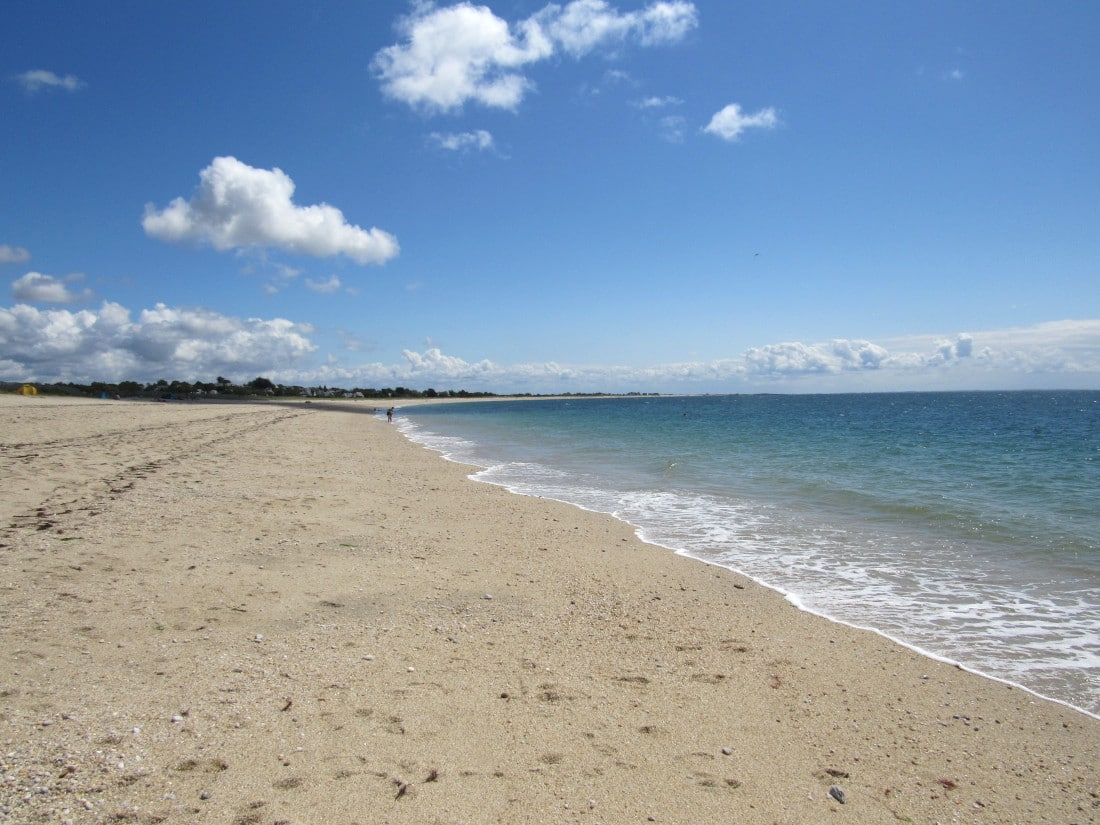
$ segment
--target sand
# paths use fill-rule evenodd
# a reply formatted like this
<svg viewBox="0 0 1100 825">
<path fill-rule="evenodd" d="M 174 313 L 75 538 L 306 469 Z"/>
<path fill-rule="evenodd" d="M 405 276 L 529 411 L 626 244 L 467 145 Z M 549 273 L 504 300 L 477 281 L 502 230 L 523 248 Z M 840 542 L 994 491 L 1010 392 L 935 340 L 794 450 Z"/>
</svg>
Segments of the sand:
<svg viewBox="0 0 1100 825">
<path fill-rule="evenodd" d="M 0 628 L 0 822 L 345 823 L 1083 823 L 1100 821 L 1100 720 L 920 655 L 887 640 L 800 612 L 778 595 L 739 576 L 639 542 L 629 527 L 605 516 L 467 480 L 469 470 L 408 442 L 369 404 L 166 404 L 0 396 Z"/>
</svg>

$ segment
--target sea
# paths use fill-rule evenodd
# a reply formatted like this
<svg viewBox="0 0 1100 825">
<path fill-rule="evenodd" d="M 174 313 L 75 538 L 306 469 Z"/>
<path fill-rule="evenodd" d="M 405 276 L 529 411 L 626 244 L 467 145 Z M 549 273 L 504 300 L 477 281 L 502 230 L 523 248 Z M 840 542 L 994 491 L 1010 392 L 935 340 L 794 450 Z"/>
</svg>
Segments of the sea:
<svg viewBox="0 0 1100 825">
<path fill-rule="evenodd" d="M 871 394 L 576 397 L 414 405 L 397 409 L 396 423 L 410 439 L 478 470 L 471 477 L 521 494 L 558 500 L 627 521 L 643 540 L 697 560 L 736 571 L 780 592 L 799 608 L 845 624 L 872 630 L 919 651 L 1100 717 L 1100 391 L 1022 391 Z"/>
</svg>

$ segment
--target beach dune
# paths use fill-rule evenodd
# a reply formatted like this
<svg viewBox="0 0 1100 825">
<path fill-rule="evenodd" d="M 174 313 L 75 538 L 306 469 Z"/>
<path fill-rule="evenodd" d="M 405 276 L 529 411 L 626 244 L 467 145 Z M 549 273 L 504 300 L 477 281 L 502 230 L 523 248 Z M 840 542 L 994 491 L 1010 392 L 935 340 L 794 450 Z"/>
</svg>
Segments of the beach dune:
<svg viewBox="0 0 1100 825">
<path fill-rule="evenodd" d="M 0 823 L 702 823 L 1088 823 L 1100 821 L 1100 720 L 924 656 L 884 639 L 801 612 L 777 594 L 737 575 L 640 542 L 627 525 L 602 515 L 467 480 L 471 470 L 406 441 L 369 403 L 166 404 L 0 396 L 0 530 Z"/>
</svg>

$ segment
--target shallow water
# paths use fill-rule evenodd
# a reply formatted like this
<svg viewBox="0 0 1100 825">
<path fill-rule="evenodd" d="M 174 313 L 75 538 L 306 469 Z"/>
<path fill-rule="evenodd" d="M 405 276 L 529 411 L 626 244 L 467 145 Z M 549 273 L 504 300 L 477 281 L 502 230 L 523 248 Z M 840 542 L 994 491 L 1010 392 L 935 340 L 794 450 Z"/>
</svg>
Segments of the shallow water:
<svg viewBox="0 0 1100 825">
<path fill-rule="evenodd" d="M 537 399 L 408 407 L 399 410 L 398 421 L 409 437 L 454 459 L 484 468 L 474 477 L 521 493 L 558 499 L 626 520 L 648 541 L 743 573 L 782 592 L 804 609 L 882 633 L 923 651 L 1096 714 L 1100 709 L 1100 392 L 1014 392 L 787 396 L 734 396 Z"/>
</svg>

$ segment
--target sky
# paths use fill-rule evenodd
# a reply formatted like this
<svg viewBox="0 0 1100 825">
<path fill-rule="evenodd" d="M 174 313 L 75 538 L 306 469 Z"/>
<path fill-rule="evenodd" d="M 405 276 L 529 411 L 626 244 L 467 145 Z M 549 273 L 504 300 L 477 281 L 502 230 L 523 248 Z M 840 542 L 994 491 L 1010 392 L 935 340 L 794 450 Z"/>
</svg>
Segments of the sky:
<svg viewBox="0 0 1100 825">
<path fill-rule="evenodd" d="M 809 0 L 491 0 L 487 2 L 135 0 L 37 0 L 6 7 L 0 34 L 0 381 L 249 381 L 260 376 L 286 385 L 488 391 L 501 393 L 608 392 L 715 393 L 1100 388 L 1100 4 L 1090 2 Z"/>
</svg>

